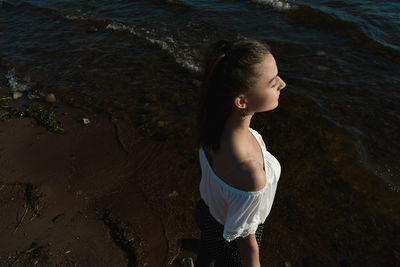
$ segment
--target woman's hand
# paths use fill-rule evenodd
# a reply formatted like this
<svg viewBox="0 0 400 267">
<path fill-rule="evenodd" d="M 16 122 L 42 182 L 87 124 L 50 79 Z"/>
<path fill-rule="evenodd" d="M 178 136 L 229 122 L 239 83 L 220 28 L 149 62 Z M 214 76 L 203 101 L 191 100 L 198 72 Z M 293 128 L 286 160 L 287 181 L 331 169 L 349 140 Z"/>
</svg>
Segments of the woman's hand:
<svg viewBox="0 0 400 267">
<path fill-rule="evenodd" d="M 259 249 L 255 236 L 255 234 L 251 234 L 245 237 L 240 237 L 236 238 L 236 240 L 239 250 L 243 266 L 246 267 L 260 267 L 259 253 Z"/>
</svg>

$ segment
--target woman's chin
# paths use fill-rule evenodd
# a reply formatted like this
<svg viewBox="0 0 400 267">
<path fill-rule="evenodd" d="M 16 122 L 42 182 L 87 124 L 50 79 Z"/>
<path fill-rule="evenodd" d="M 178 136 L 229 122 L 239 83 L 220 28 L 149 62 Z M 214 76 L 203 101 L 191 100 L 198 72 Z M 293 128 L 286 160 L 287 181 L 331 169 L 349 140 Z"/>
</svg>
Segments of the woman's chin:
<svg viewBox="0 0 400 267">
<path fill-rule="evenodd" d="M 267 108 L 260 112 L 262 112 L 271 111 L 277 108 L 278 107 L 278 103 L 275 104 L 277 105 L 271 106 Z"/>
</svg>

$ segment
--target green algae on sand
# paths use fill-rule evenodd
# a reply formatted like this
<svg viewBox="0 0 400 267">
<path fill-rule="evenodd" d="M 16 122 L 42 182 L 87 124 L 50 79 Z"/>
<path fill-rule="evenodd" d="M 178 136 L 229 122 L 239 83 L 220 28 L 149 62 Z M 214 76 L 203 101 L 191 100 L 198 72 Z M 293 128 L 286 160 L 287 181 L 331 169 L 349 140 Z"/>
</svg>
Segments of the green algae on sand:
<svg viewBox="0 0 400 267">
<path fill-rule="evenodd" d="M 9 102 L 12 98 L 8 96 L 2 96 L 0 99 L 0 119 L 4 119 L 16 117 L 31 117 L 35 119 L 39 124 L 47 129 L 52 132 L 59 133 L 64 133 L 64 128 L 63 130 L 62 124 L 56 117 L 54 113 L 45 109 L 41 107 L 36 104 L 32 104 L 32 105 L 26 108 L 17 108 L 9 106 Z"/>
</svg>

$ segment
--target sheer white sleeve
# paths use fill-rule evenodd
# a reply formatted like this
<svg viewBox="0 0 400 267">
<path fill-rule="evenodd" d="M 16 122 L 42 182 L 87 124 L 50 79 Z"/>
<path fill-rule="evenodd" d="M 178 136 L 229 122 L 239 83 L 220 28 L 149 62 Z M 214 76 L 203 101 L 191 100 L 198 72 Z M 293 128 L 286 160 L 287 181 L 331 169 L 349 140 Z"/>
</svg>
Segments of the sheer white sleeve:
<svg viewBox="0 0 400 267">
<path fill-rule="evenodd" d="M 263 222 L 263 215 L 266 205 L 266 199 L 264 195 L 264 190 L 254 192 L 246 192 L 246 194 L 237 194 L 232 198 L 228 208 L 227 214 L 224 226 L 223 238 L 229 242 L 233 240 L 238 237 L 245 237 L 256 232 L 258 225 Z"/>
</svg>

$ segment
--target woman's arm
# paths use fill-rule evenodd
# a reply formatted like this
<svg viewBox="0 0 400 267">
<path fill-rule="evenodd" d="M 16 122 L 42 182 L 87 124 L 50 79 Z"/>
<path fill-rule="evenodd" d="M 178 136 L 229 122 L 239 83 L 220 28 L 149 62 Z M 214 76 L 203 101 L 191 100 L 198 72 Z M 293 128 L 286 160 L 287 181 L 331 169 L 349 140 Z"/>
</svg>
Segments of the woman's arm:
<svg viewBox="0 0 400 267">
<path fill-rule="evenodd" d="M 240 166 L 240 171 L 236 172 L 238 176 L 242 183 L 238 187 L 239 189 L 249 191 L 256 191 L 260 190 L 265 187 L 267 181 L 266 174 L 262 167 L 254 160 L 247 160 L 242 162 Z M 251 234 L 245 237 L 240 237 L 236 238 L 243 266 L 246 267 L 260 267 L 259 248 L 254 234 Z M 244 176 L 247 179 L 243 179 Z M 252 209 L 257 207 L 256 205 Z"/>
<path fill-rule="evenodd" d="M 255 236 L 255 234 L 251 234 L 245 237 L 240 237 L 236 238 L 237 243 L 242 261 L 243 266 L 246 267 L 260 267 L 259 253 L 259 249 Z"/>
</svg>

